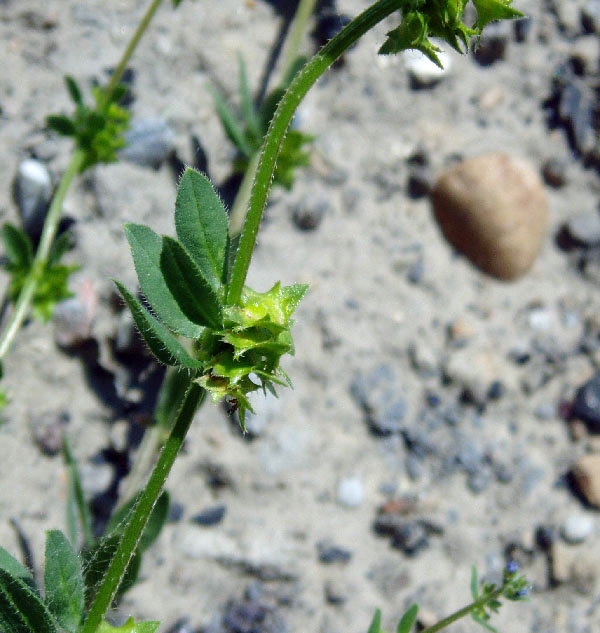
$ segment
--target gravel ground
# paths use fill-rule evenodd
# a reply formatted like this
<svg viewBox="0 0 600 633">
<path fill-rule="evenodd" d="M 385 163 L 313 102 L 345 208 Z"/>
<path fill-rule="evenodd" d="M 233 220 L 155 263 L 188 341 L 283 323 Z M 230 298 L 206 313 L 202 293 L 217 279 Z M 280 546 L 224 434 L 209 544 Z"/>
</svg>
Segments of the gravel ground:
<svg viewBox="0 0 600 633">
<path fill-rule="evenodd" d="M 182 619 L 176 630 L 221 632 L 364 631 L 378 606 L 390 631 L 405 607 L 417 599 L 427 621 L 466 604 L 472 563 L 486 579 L 497 580 L 506 561 L 515 557 L 532 582 L 532 601 L 505 607 L 496 620 L 499 630 L 515 633 L 593 632 L 600 626 L 600 571 L 599 469 L 591 456 L 600 455 L 600 385 L 592 380 L 600 366 L 600 261 L 598 127 L 592 113 L 600 84 L 600 2 L 514 0 L 531 19 L 528 25 L 495 27 L 476 56 L 450 53 L 450 69 L 435 85 L 417 88 L 404 59 L 375 56 L 392 18 L 367 35 L 310 93 L 298 115 L 298 126 L 316 136 L 312 166 L 299 174 L 293 191 L 276 190 L 266 214 L 249 277 L 250 286 L 264 291 L 277 281 L 310 283 L 311 289 L 296 313 L 296 356 L 284 364 L 296 387 L 266 401 L 259 399 L 245 439 L 220 407 L 203 406 L 167 486 L 179 510 L 144 559 L 141 582 L 125 597 L 116 615 L 161 620 L 165 631 Z M 131 323 L 116 305 L 112 277 L 135 288 L 136 278 L 121 224 L 144 221 L 157 231 L 173 234 L 174 174 L 166 160 L 157 170 L 125 162 L 97 168 L 77 181 L 64 206 L 77 242 L 66 259 L 81 266 L 73 281 L 76 298 L 49 327 L 28 322 L 4 364 L 5 386 L 10 397 L 1 428 L 0 544 L 17 556 L 20 551 L 15 521 L 27 538 L 39 569 L 43 559 L 44 530 L 65 526 L 66 472 L 60 456 L 48 456 L 48 432 L 66 429 L 82 467 L 85 486 L 100 519 L 108 510 L 149 416 L 160 374 L 131 334 Z M 34 155 L 57 179 L 69 159 L 69 144 L 44 131 L 45 115 L 69 108 L 61 76 L 71 74 L 86 86 L 113 67 L 143 11 L 135 1 L 0 0 L 0 157 L 0 213 L 4 221 L 19 222 L 11 188 L 20 162 Z M 226 181 L 234 153 L 221 128 L 207 86 L 217 85 L 235 100 L 238 52 L 244 54 L 251 84 L 258 84 L 282 19 L 269 4 L 221 2 L 183 2 L 177 11 L 163 6 L 133 59 L 133 118 L 167 121 L 176 153 L 185 162 L 192 162 L 191 136 L 201 139 L 215 183 Z M 540 254 L 527 274 L 510 284 L 487 277 L 447 244 L 432 214 L 427 188 L 452 163 L 492 151 L 527 160 L 543 180 L 549 211 Z M 67 349 L 56 344 L 74 331 L 79 309 L 86 340 Z M 366 4 L 346 0 L 337 9 L 352 16 Z M 467 620 L 454 626 L 455 633 L 478 630 Z"/>
</svg>

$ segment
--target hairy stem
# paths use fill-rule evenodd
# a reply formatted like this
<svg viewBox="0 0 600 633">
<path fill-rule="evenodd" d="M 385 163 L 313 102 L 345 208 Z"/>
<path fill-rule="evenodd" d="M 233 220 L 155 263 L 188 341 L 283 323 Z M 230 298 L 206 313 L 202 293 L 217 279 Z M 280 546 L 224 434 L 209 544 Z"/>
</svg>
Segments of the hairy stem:
<svg viewBox="0 0 600 633">
<path fill-rule="evenodd" d="M 475 610 L 486 605 L 491 601 L 496 599 L 501 596 L 504 588 L 503 585 L 488 595 L 483 597 L 478 600 L 471 603 L 463 608 L 456 611 L 450 615 L 428 628 L 424 629 L 423 633 L 436 633 L 473 612 Z"/>
<path fill-rule="evenodd" d="M 146 486 L 143 490 L 108 569 L 104 577 L 80 633 L 95 633 L 111 604 L 155 504 L 186 436 L 198 406 L 205 396 L 206 392 L 193 382 L 189 387 L 182 405 L 175 419 L 174 425 Z"/>
<path fill-rule="evenodd" d="M 255 243 L 262 215 L 269 193 L 278 154 L 289 125 L 298 106 L 308 91 L 325 71 L 351 46 L 370 29 L 404 4 L 405 0 L 379 0 L 357 17 L 325 45 L 322 50 L 309 61 L 293 80 L 278 106 L 265 138 L 243 230 L 233 269 L 232 279 L 228 289 L 227 304 L 232 305 L 239 303 Z"/>
<path fill-rule="evenodd" d="M 4 358 L 16 336 L 21 326 L 28 314 L 40 281 L 43 277 L 61 217 L 63 204 L 69 188 L 74 178 L 78 174 L 86 154 L 81 150 L 76 150 L 71 158 L 66 170 L 62 177 L 57 190 L 52 200 L 44 225 L 39 245 L 29 274 L 20 292 L 10 319 L 0 339 L 0 359 Z"/>
</svg>

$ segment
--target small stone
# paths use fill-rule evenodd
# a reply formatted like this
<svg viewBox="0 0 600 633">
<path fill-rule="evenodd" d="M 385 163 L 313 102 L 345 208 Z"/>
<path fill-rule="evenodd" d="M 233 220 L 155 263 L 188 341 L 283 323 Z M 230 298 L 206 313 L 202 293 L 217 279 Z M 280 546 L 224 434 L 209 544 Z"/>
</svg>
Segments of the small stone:
<svg viewBox="0 0 600 633">
<path fill-rule="evenodd" d="M 326 542 L 321 542 L 317 545 L 319 561 L 324 564 L 341 563 L 346 563 L 352 558 L 352 553 L 348 550 L 331 544 Z"/>
<path fill-rule="evenodd" d="M 433 612 L 429 610 L 420 608 L 418 612 L 417 623 L 417 630 L 422 631 L 427 629 L 433 626 L 438 622 L 440 618 Z"/>
<path fill-rule="evenodd" d="M 475 332 L 473 325 L 470 321 L 464 318 L 457 318 L 450 323 L 447 329 L 449 341 L 456 347 L 462 347 L 468 343 L 468 342 L 473 336 Z"/>
<path fill-rule="evenodd" d="M 34 159 L 27 159 L 19 165 L 13 188 L 14 198 L 19 210 L 22 224 L 26 232 L 31 236 L 36 237 L 40 235 L 52 195 L 52 181 L 49 171 L 43 163 Z"/>
<path fill-rule="evenodd" d="M 581 10 L 581 19 L 583 28 L 586 32 L 600 34 L 600 0 L 588 0 Z"/>
<path fill-rule="evenodd" d="M 570 61 L 576 75 L 583 76 L 594 74 L 598 68 L 600 53 L 600 43 L 596 34 L 583 36 L 576 39 L 571 50 Z"/>
<path fill-rule="evenodd" d="M 557 536 L 556 530 L 551 526 L 545 525 L 541 525 L 536 528 L 535 535 L 535 542 L 538 547 L 543 551 L 549 551 L 556 540 Z"/>
<path fill-rule="evenodd" d="M 30 419 L 30 423 L 33 439 L 36 444 L 45 455 L 52 456 L 57 455 L 62 449 L 65 429 L 70 420 L 70 416 L 68 412 L 64 411 L 48 411 Z"/>
<path fill-rule="evenodd" d="M 92 337 L 92 328 L 97 306 L 97 294 L 91 281 L 83 280 L 77 286 L 74 296 L 57 304 L 53 313 L 54 334 L 57 344 L 61 347 L 67 349 L 75 349 Z"/>
<path fill-rule="evenodd" d="M 192 517 L 191 521 L 196 524 L 206 527 L 211 527 L 219 524 L 224 518 L 226 511 L 226 505 L 217 505 L 203 510 L 198 514 Z"/>
<path fill-rule="evenodd" d="M 341 586 L 340 584 L 332 580 L 329 580 L 325 582 L 324 590 L 325 594 L 325 598 L 328 603 L 332 605 L 340 605 L 344 604 L 347 600 L 347 594 Z"/>
<path fill-rule="evenodd" d="M 409 73 L 413 87 L 418 88 L 430 87 L 436 84 L 448 74 L 451 68 L 451 59 L 447 52 L 442 51 L 437 54 L 443 67 L 439 67 L 420 51 L 416 50 L 407 50 L 402 53 L 402 57 L 405 65 Z"/>
<path fill-rule="evenodd" d="M 163 119 L 143 119 L 132 121 L 130 128 L 124 133 L 124 139 L 127 145 L 119 151 L 120 158 L 144 167 L 150 167 L 157 170 L 172 150 L 174 133 L 168 124 Z"/>
<path fill-rule="evenodd" d="M 576 544 L 584 542 L 592 533 L 594 530 L 595 524 L 594 520 L 591 516 L 582 514 L 570 515 L 563 524 L 561 529 L 561 533 L 565 541 L 570 544 Z"/>
<path fill-rule="evenodd" d="M 577 461 L 572 470 L 573 479 L 579 491 L 590 505 L 596 508 L 600 508 L 600 454 L 589 454 L 583 456 Z"/>
<path fill-rule="evenodd" d="M 310 197 L 306 197 L 297 204 L 293 211 L 293 221 L 298 228 L 305 231 L 311 231 L 316 229 L 321 223 L 325 214 L 330 212 L 330 204 L 328 200 L 323 198 L 317 199 Z"/>
<path fill-rule="evenodd" d="M 502 154 L 494 153 L 463 161 L 447 169 L 439 178 L 432 192 L 434 214 L 446 239 L 485 273 L 503 280 L 512 280 L 522 276 L 531 268 L 541 248 L 545 236 L 547 219 L 547 203 L 545 191 L 537 173 L 527 162 Z"/>
<path fill-rule="evenodd" d="M 392 546 L 402 550 L 407 556 L 414 556 L 429 545 L 428 531 L 424 525 L 418 521 L 414 521 L 402 524 L 396 531 L 392 540 Z"/>
<path fill-rule="evenodd" d="M 492 479 L 490 469 L 480 468 L 469 474 L 467 481 L 467 485 L 470 491 L 475 494 L 479 494 L 488 488 Z"/>
<path fill-rule="evenodd" d="M 567 180 L 566 175 L 567 166 L 566 166 L 565 162 L 557 158 L 549 158 L 544 164 L 542 168 L 542 175 L 546 184 L 555 188 L 560 188 L 564 186 Z"/>
<path fill-rule="evenodd" d="M 565 226 L 568 235 L 577 245 L 587 247 L 599 246 L 600 242 L 600 213 L 593 211 L 578 214 L 568 220 Z"/>
<path fill-rule="evenodd" d="M 419 199 L 428 195 L 433 185 L 433 177 L 429 168 L 425 166 L 417 165 L 410 166 L 410 169 L 407 184 L 407 191 L 410 198 L 415 199 Z"/>
<path fill-rule="evenodd" d="M 364 497 L 364 487 L 362 481 L 357 477 L 353 476 L 342 479 L 339 483 L 337 493 L 337 500 L 340 505 L 349 508 L 354 508 L 358 507 L 362 504 Z"/>
<path fill-rule="evenodd" d="M 167 520 L 172 523 L 178 522 L 182 520 L 185 513 L 185 507 L 183 503 L 173 500 L 172 499 L 169 505 L 169 510 Z"/>
<path fill-rule="evenodd" d="M 531 31 L 532 19 L 527 17 L 516 20 L 514 23 L 515 38 L 517 42 L 522 43 L 526 41 Z"/>
<path fill-rule="evenodd" d="M 425 272 L 425 263 L 424 259 L 421 255 L 413 264 L 409 266 L 407 274 L 407 280 L 412 284 L 416 285 L 420 283 L 423 279 Z"/>
<path fill-rule="evenodd" d="M 598 373 L 580 387 L 576 393 L 570 412 L 571 417 L 584 421 L 592 431 L 600 432 L 600 373 Z"/>
<path fill-rule="evenodd" d="M 487 26 L 474 50 L 474 57 L 481 66 L 489 66 L 496 62 L 504 58 L 506 49 L 510 35 L 510 24 L 506 21 L 501 22 L 494 22 Z"/>
</svg>

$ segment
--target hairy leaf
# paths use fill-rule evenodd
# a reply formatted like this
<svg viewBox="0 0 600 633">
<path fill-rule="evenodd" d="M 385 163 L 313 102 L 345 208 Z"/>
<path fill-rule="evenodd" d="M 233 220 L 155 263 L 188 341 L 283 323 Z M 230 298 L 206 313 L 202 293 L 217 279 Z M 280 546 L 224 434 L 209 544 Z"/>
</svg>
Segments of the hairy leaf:
<svg viewBox="0 0 600 633">
<path fill-rule="evenodd" d="M 209 90 L 213 97 L 221 123 L 228 137 L 238 150 L 248 158 L 252 155 L 253 149 L 246 137 L 245 133 L 236 116 L 232 110 L 228 105 L 224 96 L 216 89 L 209 86 Z"/>
<path fill-rule="evenodd" d="M 0 547 L 0 570 L 3 570 L 12 576 L 22 580 L 33 588 L 35 586 L 33 578 L 30 571 L 23 565 L 8 553 L 4 548 Z"/>
<path fill-rule="evenodd" d="M 79 559 L 68 540 L 60 530 L 52 530 L 47 532 L 46 541 L 44 582 L 45 586 L 45 600 L 46 604 L 60 626 L 71 633 L 76 633 L 82 618 L 84 606 L 84 586 L 82 572 Z"/>
<path fill-rule="evenodd" d="M 173 366 L 180 366 L 190 369 L 203 368 L 203 363 L 194 359 L 164 325 L 163 325 L 145 309 L 137 299 L 122 285 L 122 284 L 115 282 L 129 308 L 136 324 L 150 350 L 161 363 Z"/>
<path fill-rule="evenodd" d="M 400 620 L 397 629 L 397 633 L 410 633 L 411 630 L 416 620 L 419 608 L 415 602 L 404 614 Z"/>
<path fill-rule="evenodd" d="M 227 213 L 218 195 L 207 177 L 188 167 L 180 180 L 176 201 L 175 220 L 177 237 L 195 261 L 215 290 L 219 288 L 223 279 L 228 230 L 228 220 Z"/>
<path fill-rule="evenodd" d="M 49 115 L 46 119 L 46 126 L 62 136 L 73 136 L 77 133 L 76 127 L 72 120 L 68 117 L 64 115 Z"/>
<path fill-rule="evenodd" d="M 4 633 L 56 633 L 56 627 L 49 611 L 37 593 L 20 578 L 13 576 L 4 569 L 0 569 L 0 630 Z"/>
<path fill-rule="evenodd" d="M 7 256 L 10 262 L 11 267 L 29 270 L 33 260 L 33 247 L 29 236 L 22 230 L 6 222 L 2 227 L 1 236 Z"/>
<path fill-rule="evenodd" d="M 510 5 L 513 0 L 472 0 L 477 12 L 477 20 L 475 26 L 481 30 L 492 21 L 506 19 L 512 19 L 524 17 L 522 13 L 514 9 Z"/>
<path fill-rule="evenodd" d="M 147 226 L 136 224 L 126 224 L 124 228 L 131 250 L 136 271 L 142 292 L 158 318 L 170 329 L 174 332 L 189 338 L 197 338 L 201 335 L 203 328 L 189 320 L 182 311 L 167 285 L 160 267 L 162 244 L 162 238 Z"/>
<path fill-rule="evenodd" d="M 199 325 L 215 328 L 221 327 L 223 320 L 223 309 L 220 299 L 200 268 L 180 243 L 166 235 L 163 239 L 163 246 L 161 254 L 161 270 L 167 285 L 182 311 L 191 321 Z"/>
</svg>

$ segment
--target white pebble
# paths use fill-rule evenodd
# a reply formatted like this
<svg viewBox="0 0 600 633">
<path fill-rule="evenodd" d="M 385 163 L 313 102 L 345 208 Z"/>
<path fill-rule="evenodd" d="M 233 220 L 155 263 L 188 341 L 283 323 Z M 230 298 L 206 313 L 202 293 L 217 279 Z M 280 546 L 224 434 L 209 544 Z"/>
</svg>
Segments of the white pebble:
<svg viewBox="0 0 600 633">
<path fill-rule="evenodd" d="M 580 514 L 578 515 L 570 515 L 565 521 L 561 530 L 562 535 L 565 541 L 571 544 L 581 543 L 587 539 L 594 530 L 595 524 L 594 518 L 587 515 Z"/>
<path fill-rule="evenodd" d="M 420 86 L 430 86 L 440 81 L 450 71 L 451 65 L 451 59 L 448 53 L 440 51 L 437 55 L 444 68 L 439 67 L 420 51 L 416 50 L 407 50 L 402 53 L 403 59 L 406 67 L 413 78 Z"/>
<path fill-rule="evenodd" d="M 337 494 L 337 500 L 340 505 L 350 508 L 354 508 L 360 506 L 364 497 L 364 487 L 361 481 L 358 477 L 350 477 L 342 479 L 339 483 Z"/>
</svg>

